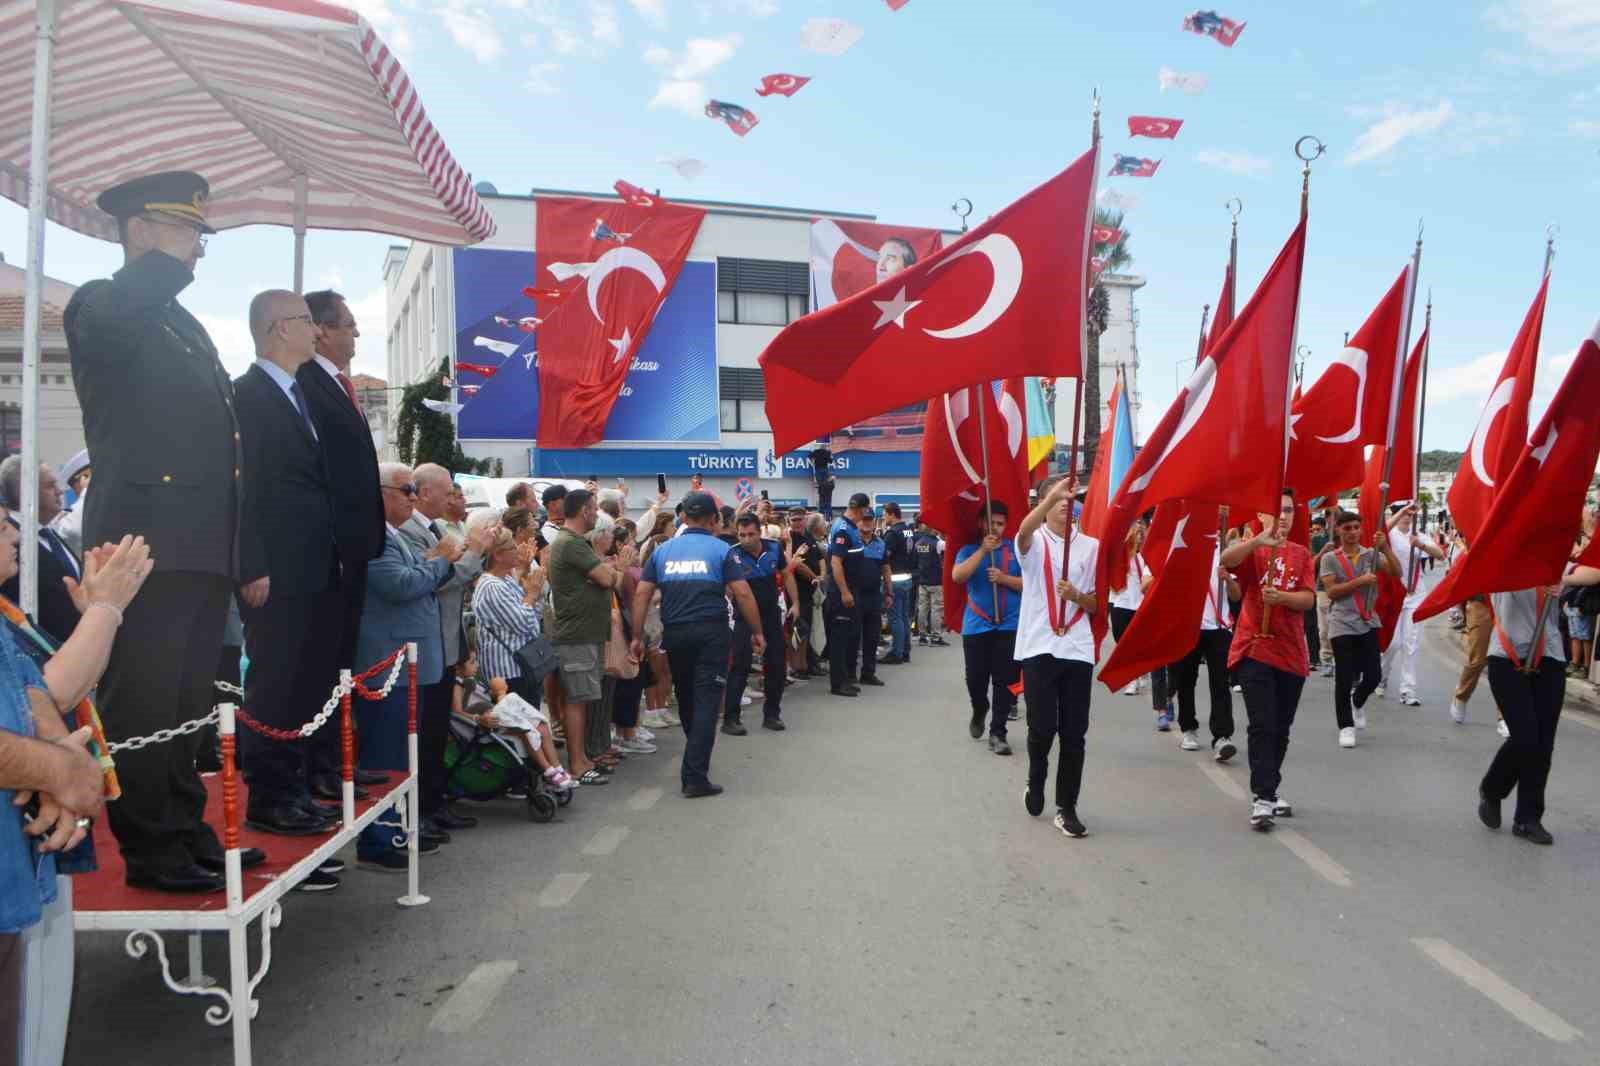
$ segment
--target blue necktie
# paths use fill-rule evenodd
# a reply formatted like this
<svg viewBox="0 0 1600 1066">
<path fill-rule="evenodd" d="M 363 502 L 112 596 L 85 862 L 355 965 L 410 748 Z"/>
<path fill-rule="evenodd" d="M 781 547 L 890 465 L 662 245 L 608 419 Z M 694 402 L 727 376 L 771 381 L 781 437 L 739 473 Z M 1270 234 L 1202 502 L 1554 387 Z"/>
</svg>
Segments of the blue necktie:
<svg viewBox="0 0 1600 1066">
<path fill-rule="evenodd" d="M 306 407 L 297 382 L 290 383 L 290 392 L 296 406 L 310 433 L 314 440 L 319 439 Z"/>
</svg>

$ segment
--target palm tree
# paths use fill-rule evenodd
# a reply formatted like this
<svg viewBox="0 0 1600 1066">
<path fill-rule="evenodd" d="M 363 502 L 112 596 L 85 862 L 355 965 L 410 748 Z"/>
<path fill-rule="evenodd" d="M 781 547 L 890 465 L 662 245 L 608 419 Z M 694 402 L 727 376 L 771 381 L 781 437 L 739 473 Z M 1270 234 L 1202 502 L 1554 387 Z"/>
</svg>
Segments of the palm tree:
<svg viewBox="0 0 1600 1066">
<path fill-rule="evenodd" d="M 1116 273 L 1134 260 L 1127 246 L 1131 235 L 1124 225 L 1124 212 L 1096 207 L 1095 225 L 1118 231 L 1116 242 L 1094 244 L 1094 257 L 1101 263 L 1101 272 L 1096 274 L 1086 304 L 1087 340 L 1083 371 L 1084 429 L 1082 443 L 1081 470 L 1092 470 L 1101 431 L 1100 364 L 1099 355 L 1100 337 L 1108 329 L 1109 295 L 1099 277 L 1106 273 Z"/>
</svg>

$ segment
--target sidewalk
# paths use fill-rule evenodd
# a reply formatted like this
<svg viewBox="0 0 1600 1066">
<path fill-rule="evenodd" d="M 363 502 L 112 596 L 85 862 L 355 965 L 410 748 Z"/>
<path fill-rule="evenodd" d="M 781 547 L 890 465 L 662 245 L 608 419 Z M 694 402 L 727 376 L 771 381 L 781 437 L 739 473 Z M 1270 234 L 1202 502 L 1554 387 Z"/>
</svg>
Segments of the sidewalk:
<svg viewBox="0 0 1600 1066">
<path fill-rule="evenodd" d="M 1452 666 L 1453 670 L 1459 670 L 1463 657 L 1461 633 L 1451 627 L 1447 612 L 1423 622 L 1425 646 Z M 1566 682 L 1566 695 L 1565 710 L 1580 711 L 1600 717 L 1600 686 L 1591 680 L 1568 678 Z"/>
</svg>

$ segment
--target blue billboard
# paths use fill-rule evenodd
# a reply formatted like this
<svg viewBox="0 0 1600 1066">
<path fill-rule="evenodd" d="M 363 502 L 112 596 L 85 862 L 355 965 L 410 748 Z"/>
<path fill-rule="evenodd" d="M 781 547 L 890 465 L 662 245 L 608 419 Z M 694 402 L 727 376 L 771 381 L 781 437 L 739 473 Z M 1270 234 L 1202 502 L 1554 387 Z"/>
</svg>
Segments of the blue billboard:
<svg viewBox="0 0 1600 1066">
<path fill-rule="evenodd" d="M 546 449 L 530 448 L 530 473 L 535 476 L 576 478 L 621 476 L 638 477 L 659 473 L 680 477 L 698 473 L 706 477 L 748 477 L 761 480 L 773 475 L 763 470 L 757 448 L 632 448 Z M 918 476 L 921 455 L 913 452 L 865 452 L 834 456 L 832 470 L 836 476 Z M 775 477 L 813 479 L 813 469 L 807 454 L 793 453 L 783 456 L 782 471 Z"/>
<path fill-rule="evenodd" d="M 537 332 L 526 332 L 519 323 L 536 314 L 534 301 L 522 293 L 537 278 L 535 252 L 517 250 L 466 248 L 453 250 L 457 384 L 481 386 L 476 395 L 455 397 L 465 404 L 457 419 L 458 436 L 465 440 L 536 440 L 539 404 Z M 606 424 L 604 441 L 693 445 L 715 443 L 720 440 L 716 346 L 716 264 L 687 261 L 635 356 L 622 390 Z M 490 378 L 460 367 L 464 364 L 498 368 Z"/>
</svg>

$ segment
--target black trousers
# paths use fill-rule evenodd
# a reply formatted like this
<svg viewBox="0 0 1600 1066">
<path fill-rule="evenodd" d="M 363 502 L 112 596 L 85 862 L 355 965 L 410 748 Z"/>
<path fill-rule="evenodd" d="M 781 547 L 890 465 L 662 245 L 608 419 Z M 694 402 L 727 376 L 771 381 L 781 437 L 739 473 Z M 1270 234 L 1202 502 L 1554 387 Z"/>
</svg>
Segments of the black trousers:
<svg viewBox="0 0 1600 1066">
<path fill-rule="evenodd" d="M 1496 753 L 1480 786 L 1484 794 L 1501 801 L 1517 790 L 1514 822 L 1522 824 L 1540 823 L 1545 809 L 1545 792 L 1552 759 L 1554 741 L 1565 694 L 1565 662 L 1544 656 L 1535 674 L 1524 674 L 1503 656 L 1493 655 L 1486 660 L 1491 691 L 1500 709 L 1510 735 Z"/>
<path fill-rule="evenodd" d="M 724 621 L 681 624 L 666 629 L 665 643 L 685 741 L 680 782 L 684 788 L 709 783 L 709 767 L 723 700 L 730 649 L 729 631 Z"/>
<path fill-rule="evenodd" d="M 255 609 L 241 602 L 249 666 L 245 676 L 245 710 L 259 722 L 280 729 L 296 729 L 319 712 L 337 679 L 337 629 L 341 596 L 336 585 L 321 592 L 300 594 L 272 591 L 265 605 Z M 239 747 L 249 792 L 249 810 L 260 812 L 277 807 L 310 803 L 308 759 L 309 742 L 271 740 L 249 729 L 241 729 Z M 337 719 L 331 719 L 320 729 L 337 743 L 339 732 Z"/>
<path fill-rule="evenodd" d="M 1207 673 L 1210 702 L 1209 727 L 1213 741 L 1234 735 L 1235 727 L 1227 662 L 1232 636 L 1228 629 L 1201 629 L 1196 646 L 1182 659 L 1170 667 L 1168 672 L 1178 705 L 1180 731 L 1198 731 L 1195 691 L 1200 667 L 1203 661 Z"/>
<path fill-rule="evenodd" d="M 1361 634 L 1344 635 L 1331 638 L 1335 667 L 1335 681 L 1334 704 L 1338 728 L 1353 728 L 1352 701 L 1355 708 L 1362 708 L 1381 682 L 1382 668 L 1378 630 L 1369 630 Z"/>
<path fill-rule="evenodd" d="M 420 688 L 418 713 L 419 808 L 425 817 L 441 812 L 445 804 L 446 767 L 445 762 L 454 685 L 453 669 L 447 668 L 440 681 Z"/>
<path fill-rule="evenodd" d="M 152 573 L 125 612 L 97 692 L 108 740 L 114 743 L 208 715 L 214 703 L 213 681 L 220 654 L 231 579 L 215 574 L 162 571 Z M 161 872 L 192 862 L 197 855 L 220 859 L 223 851 L 213 830 L 203 820 L 207 793 L 195 766 L 199 736 L 194 734 L 119 754 L 116 758 L 124 795 L 107 806 L 107 817 L 130 872 Z"/>
<path fill-rule="evenodd" d="M 1239 661 L 1235 674 L 1243 690 L 1248 720 L 1248 749 L 1252 796 L 1276 801 L 1281 780 L 1281 770 L 1305 678 L 1283 671 L 1249 658 Z"/>
<path fill-rule="evenodd" d="M 1152 708 L 1157 711 L 1164 710 L 1169 700 L 1168 685 L 1168 669 L 1164 667 L 1156 667 L 1149 675 L 1151 686 Z M 1113 639 L 1119 642 L 1136 615 L 1133 609 L 1112 606 L 1109 610 L 1109 618 Z"/>
<path fill-rule="evenodd" d="M 318 619 L 319 629 L 316 639 L 320 642 L 337 641 L 337 656 L 332 662 L 332 674 L 324 679 L 323 699 L 338 680 L 338 671 L 342 669 L 360 670 L 370 664 L 354 663 L 365 597 L 366 577 L 369 560 L 360 553 L 341 546 L 339 552 L 338 611 Z M 342 751 L 337 728 L 325 727 L 308 739 L 306 751 L 308 769 L 311 774 L 340 776 L 342 772 Z"/>
<path fill-rule="evenodd" d="M 982 633 L 963 635 L 962 639 L 967 687 L 974 716 L 990 713 L 990 735 L 1004 739 L 1007 735 L 1007 719 L 1016 702 L 1010 686 L 1016 683 L 1020 666 L 1014 659 L 1016 632 L 1012 630 L 992 630 Z"/>
<path fill-rule="evenodd" d="M 828 603 L 825 616 L 828 624 L 828 652 L 831 688 L 837 690 L 852 684 L 855 680 L 855 665 L 861 637 L 861 614 L 858 606 L 847 606 L 835 599 Z"/>
<path fill-rule="evenodd" d="M 1318 612 L 1313 609 L 1302 612 L 1304 628 L 1307 641 L 1309 663 L 1313 666 L 1321 666 L 1320 655 L 1320 636 Z"/>
<path fill-rule="evenodd" d="M 1059 809 L 1075 810 L 1081 787 L 1091 696 L 1093 664 L 1076 660 L 1059 659 L 1049 654 L 1029 657 L 1021 666 L 1027 709 L 1029 769 L 1028 784 L 1029 792 L 1042 792 L 1048 776 L 1050 750 L 1058 737 L 1060 742 L 1054 802 Z"/>
<path fill-rule="evenodd" d="M 757 603 L 766 644 L 762 664 L 765 685 L 763 711 L 765 719 L 780 718 L 782 692 L 786 680 L 785 647 L 783 637 L 783 618 L 775 600 L 769 604 Z M 731 656 L 724 702 L 724 716 L 736 722 L 741 718 L 741 700 L 747 685 L 753 662 L 752 632 L 741 615 L 736 615 Z"/>
<path fill-rule="evenodd" d="M 858 642 L 860 657 L 859 676 L 863 679 L 876 677 L 877 651 L 882 632 L 883 610 L 881 604 L 874 606 L 862 606 L 859 638 Z M 850 661 L 852 677 L 855 673 L 855 661 L 853 657 Z"/>
</svg>

